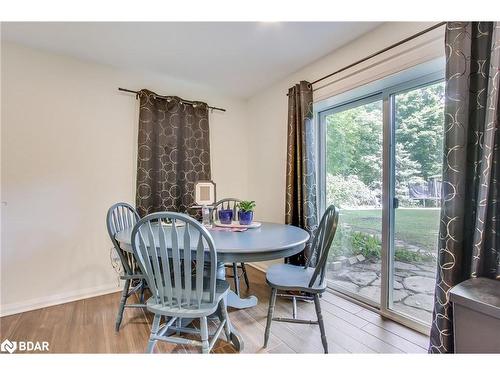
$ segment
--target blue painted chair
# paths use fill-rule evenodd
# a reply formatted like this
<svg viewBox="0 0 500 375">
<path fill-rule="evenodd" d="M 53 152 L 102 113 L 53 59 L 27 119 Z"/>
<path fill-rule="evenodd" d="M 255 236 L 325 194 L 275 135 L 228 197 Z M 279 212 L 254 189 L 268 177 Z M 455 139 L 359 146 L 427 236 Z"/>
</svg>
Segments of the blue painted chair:
<svg viewBox="0 0 500 375">
<path fill-rule="evenodd" d="M 132 247 L 141 269 L 146 277 L 152 296 L 147 302 L 147 308 L 154 316 L 147 352 L 151 353 L 158 340 L 174 343 L 201 346 L 202 353 L 209 353 L 224 328 L 227 341 L 232 341 L 233 335 L 225 301 L 229 286 L 227 282 L 216 278 L 217 266 L 217 254 L 213 239 L 207 229 L 194 219 L 182 213 L 161 212 L 145 216 L 134 227 L 132 234 Z M 210 340 L 206 317 L 216 313 L 221 322 Z M 182 327 L 181 319 L 199 319 L 200 329 Z M 201 335 L 201 341 L 171 335 L 172 332 L 197 334 Z M 164 324 L 160 325 L 163 316 L 165 320 Z"/>
<path fill-rule="evenodd" d="M 267 347 L 270 331 L 272 321 L 307 324 L 318 324 L 321 332 L 321 338 L 325 353 L 328 353 L 328 347 L 320 303 L 320 297 L 327 287 L 325 276 L 328 254 L 336 231 L 339 215 L 339 211 L 335 206 L 331 205 L 326 210 L 317 229 L 311 246 L 312 254 L 308 262 L 305 266 L 297 266 L 289 264 L 280 264 L 269 267 L 266 274 L 266 280 L 271 289 L 271 293 L 264 342 L 264 347 Z M 276 299 L 278 291 L 297 292 L 301 292 L 305 293 L 313 298 L 315 305 L 317 321 L 296 319 L 296 295 L 278 295 L 283 296 L 291 297 L 293 301 L 293 318 L 273 317 Z"/>
<path fill-rule="evenodd" d="M 119 278 L 125 281 L 121 297 L 114 330 L 119 331 L 125 308 L 142 308 L 146 307 L 144 300 L 144 292 L 147 286 L 143 275 L 132 253 L 122 250 L 115 238 L 116 234 L 124 229 L 133 227 L 140 218 L 134 207 L 126 203 L 117 203 L 110 207 L 107 213 L 106 223 L 108 233 L 121 262 L 123 273 Z M 140 303 L 130 304 L 126 303 L 128 298 L 132 295 L 138 293 Z"/>
<path fill-rule="evenodd" d="M 240 297 L 240 276 L 243 276 L 247 289 L 249 288 L 249 281 L 246 269 L 245 263 L 241 262 L 240 264 L 234 263 L 225 267 L 232 267 L 232 275 L 228 275 L 225 277 L 233 278 L 234 280 L 235 293 Z M 218 201 L 214 204 L 213 217 L 214 220 L 218 220 L 218 210 L 223 209 L 231 209 L 233 212 L 233 220 L 238 220 L 238 204 L 242 200 L 234 198 L 226 198 Z M 238 272 L 241 268 L 241 274 Z"/>
</svg>

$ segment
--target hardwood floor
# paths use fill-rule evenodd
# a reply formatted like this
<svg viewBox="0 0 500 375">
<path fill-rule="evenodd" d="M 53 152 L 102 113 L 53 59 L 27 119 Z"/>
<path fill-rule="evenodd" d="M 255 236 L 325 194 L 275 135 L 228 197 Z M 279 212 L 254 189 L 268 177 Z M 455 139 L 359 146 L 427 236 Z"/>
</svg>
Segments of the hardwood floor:
<svg viewBox="0 0 500 375">
<path fill-rule="evenodd" d="M 122 326 L 119 333 L 114 332 L 114 325 L 120 293 L 106 295 L 0 318 L 0 340 L 49 341 L 51 353 L 143 353 L 146 347 L 152 318 L 150 313 L 141 309 L 126 309 Z M 321 300 L 330 353 L 425 353 L 428 345 L 428 337 L 396 323 L 382 318 L 377 314 L 327 291 Z M 267 350 L 262 348 L 266 320 L 269 291 L 263 273 L 251 267 L 247 267 L 252 288 L 247 292 L 243 283 L 242 292 L 255 294 L 259 299 L 259 304 L 251 309 L 230 311 L 231 322 L 239 331 L 243 337 L 245 346 L 243 353 L 323 353 L 318 326 L 277 322 L 273 322 L 269 344 Z M 197 352 L 198 348 L 160 342 L 155 349 L 158 353 L 180 353 Z M 300 318 L 315 319 L 314 304 L 306 302 L 298 302 L 298 314 Z M 291 316 L 291 302 L 278 298 L 275 311 L 276 316 Z M 232 345 L 225 342 L 225 337 L 222 333 L 214 349 L 214 353 L 235 353 Z"/>
</svg>

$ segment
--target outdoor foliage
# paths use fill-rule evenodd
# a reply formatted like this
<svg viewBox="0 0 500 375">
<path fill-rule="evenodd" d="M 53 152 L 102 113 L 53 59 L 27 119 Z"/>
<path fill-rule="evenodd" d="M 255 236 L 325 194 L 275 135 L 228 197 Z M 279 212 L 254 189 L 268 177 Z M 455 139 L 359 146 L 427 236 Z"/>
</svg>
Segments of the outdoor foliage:
<svg viewBox="0 0 500 375">
<path fill-rule="evenodd" d="M 342 202 L 342 206 L 355 207 L 362 207 L 364 206 L 371 207 L 379 205 L 379 196 L 365 185 L 356 175 L 350 175 L 346 176 L 327 174 L 326 188 L 327 200 L 329 202 Z"/>
<path fill-rule="evenodd" d="M 345 178 L 355 174 L 365 186 L 373 189 L 380 188 L 382 167 L 381 162 L 382 138 L 382 103 L 378 101 L 327 116 L 327 138 L 326 169 L 327 173 L 333 176 L 341 176 Z M 344 202 L 335 202 L 341 206 Z"/>
<path fill-rule="evenodd" d="M 396 209 L 394 220 L 394 236 L 396 241 L 402 243 L 410 244 L 426 252 L 435 252 L 437 247 L 440 216 L 440 210 L 435 208 L 430 208 L 424 209 L 418 208 Z M 340 226 L 347 226 L 354 232 L 358 231 L 373 234 L 380 234 L 382 223 L 382 210 L 373 208 L 371 209 L 341 209 L 339 221 Z"/>
<path fill-rule="evenodd" d="M 402 145 L 405 152 L 408 152 L 410 159 L 418 163 L 418 171 L 415 175 L 427 181 L 430 177 L 441 173 L 442 159 L 442 138 L 444 119 L 443 107 L 444 99 L 444 83 L 438 83 L 418 90 L 414 90 L 404 93 L 398 94 L 396 98 L 395 116 L 396 124 L 396 142 Z"/>
<path fill-rule="evenodd" d="M 326 166 L 327 178 L 327 201 L 343 208 L 369 205 L 380 206 L 382 171 L 382 100 L 373 102 L 326 116 L 327 140 Z M 396 193 L 401 203 L 410 206 L 408 187 L 410 183 L 425 183 L 430 177 L 441 174 L 443 121 L 444 83 L 437 83 L 423 88 L 397 94 L 395 99 L 396 147 Z M 338 189 L 352 188 L 352 192 L 343 192 Z"/>
<path fill-rule="evenodd" d="M 365 258 L 370 259 L 380 259 L 381 255 L 381 242 L 378 238 L 373 235 L 361 232 L 353 232 L 349 237 L 349 241 L 351 242 L 351 246 L 352 254 L 355 255 L 362 254 Z"/>
<path fill-rule="evenodd" d="M 350 257 L 362 254 L 366 259 L 374 261 L 381 259 L 381 253 L 382 245 L 380 237 L 375 234 L 370 234 L 365 232 L 353 231 L 345 227 L 337 228 L 336 239 L 332 245 L 330 256 L 330 261 L 340 256 Z M 394 259 L 398 261 L 409 262 L 414 263 L 433 262 L 432 256 L 428 253 L 424 253 L 412 251 L 402 246 L 400 246 L 395 249 Z"/>
</svg>

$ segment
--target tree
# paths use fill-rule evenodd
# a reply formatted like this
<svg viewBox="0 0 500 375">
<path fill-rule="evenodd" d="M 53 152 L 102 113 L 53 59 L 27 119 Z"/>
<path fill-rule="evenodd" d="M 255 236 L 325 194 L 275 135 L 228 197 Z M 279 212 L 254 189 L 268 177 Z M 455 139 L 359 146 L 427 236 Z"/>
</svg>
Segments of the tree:
<svg viewBox="0 0 500 375">
<path fill-rule="evenodd" d="M 416 161 L 412 160 L 410 152 L 405 149 L 403 144 L 397 142 L 395 151 L 396 157 L 395 193 L 401 204 L 409 204 L 409 184 L 423 184 L 424 180 L 421 176 L 421 165 Z"/>
<path fill-rule="evenodd" d="M 365 185 L 356 175 L 352 175 L 345 177 L 338 175 L 333 175 L 327 172 L 326 191 L 326 196 L 327 204 L 335 204 L 341 208 L 363 207 L 370 207 L 379 206 L 380 202 L 376 192 Z"/>
<path fill-rule="evenodd" d="M 343 186 L 337 178 L 329 179 L 338 189 L 351 187 L 356 190 L 350 193 L 337 193 L 329 190 L 330 197 L 346 200 L 335 203 L 339 204 L 350 205 L 360 196 L 365 197 L 359 201 L 380 202 L 382 174 L 382 145 L 383 125 L 382 100 L 373 102 L 331 114 L 326 117 L 326 173 L 345 179 L 347 183 Z M 408 202 L 408 184 L 413 183 L 425 183 L 431 177 L 441 173 L 442 165 L 442 147 L 444 116 L 444 83 L 437 83 L 395 95 L 396 179 L 396 193 L 403 203 Z M 368 190 L 378 198 L 374 200 L 366 199 Z"/>
<path fill-rule="evenodd" d="M 443 156 L 442 151 L 444 115 L 443 109 L 444 107 L 444 83 L 437 83 L 432 85 L 403 93 L 397 94 L 395 102 L 396 138 L 396 142 L 403 145 L 404 150 L 409 151 L 409 158 L 420 165 L 420 175 L 426 182 L 430 177 L 441 173 Z"/>
<path fill-rule="evenodd" d="M 374 183 L 381 181 L 381 169 L 382 135 L 382 101 L 378 101 L 330 115 L 326 117 L 327 135 L 327 153 L 326 168 L 329 173 L 346 177 L 350 175 L 357 175 L 366 186 L 375 187 Z"/>
</svg>

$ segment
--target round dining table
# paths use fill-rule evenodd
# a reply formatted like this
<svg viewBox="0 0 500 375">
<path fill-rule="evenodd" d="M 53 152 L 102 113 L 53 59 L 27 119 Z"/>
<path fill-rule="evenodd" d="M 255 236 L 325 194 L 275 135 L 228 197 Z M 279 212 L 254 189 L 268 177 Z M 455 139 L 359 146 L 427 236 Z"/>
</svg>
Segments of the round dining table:
<svg viewBox="0 0 500 375">
<path fill-rule="evenodd" d="M 257 262 L 283 258 L 296 254 L 304 249 L 305 245 L 309 238 L 309 234 L 304 230 L 295 226 L 264 222 L 260 227 L 248 229 L 242 232 L 230 231 L 216 227 L 208 229 L 214 241 L 217 254 L 217 279 L 225 279 L 225 263 Z M 233 291 L 229 290 L 226 302 L 229 307 L 240 309 L 256 306 L 258 302 L 257 297 L 252 295 L 243 299 Z M 131 240 L 132 228 L 128 228 L 117 233 L 115 237 L 122 249 L 132 252 Z M 238 351 L 243 350 L 243 339 L 237 330 L 232 327 L 231 341 Z M 158 239 L 158 227 L 153 227 L 153 235 Z"/>
<path fill-rule="evenodd" d="M 214 227 L 208 230 L 214 240 L 217 256 L 218 265 L 217 270 L 217 278 L 221 279 L 225 279 L 225 263 L 257 262 L 283 258 L 296 254 L 304 248 L 306 243 L 309 238 L 309 234 L 303 229 L 290 225 L 263 222 L 260 227 L 248 229 L 242 232 L 229 231 L 219 227 Z M 252 307 L 256 305 L 258 301 L 255 296 L 250 296 L 246 298 L 241 298 L 230 289 L 227 299 L 227 305 L 231 307 L 240 309 Z M 132 252 L 131 239 L 132 228 L 128 228 L 117 233 L 115 237 L 122 249 Z M 153 228 L 154 235 L 158 237 L 158 227 Z"/>
</svg>

